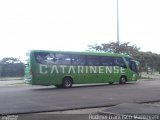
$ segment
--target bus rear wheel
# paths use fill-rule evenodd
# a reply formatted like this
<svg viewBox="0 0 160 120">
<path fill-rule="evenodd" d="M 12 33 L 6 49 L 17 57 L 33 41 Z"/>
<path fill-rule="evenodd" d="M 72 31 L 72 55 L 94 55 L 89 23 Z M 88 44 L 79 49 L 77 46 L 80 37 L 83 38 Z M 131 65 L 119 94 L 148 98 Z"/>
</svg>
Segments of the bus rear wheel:
<svg viewBox="0 0 160 120">
<path fill-rule="evenodd" d="M 70 77 L 66 77 L 63 79 L 63 83 L 62 84 L 63 88 L 71 88 L 72 86 L 72 79 Z"/>
<path fill-rule="evenodd" d="M 119 84 L 125 84 L 127 82 L 127 78 L 125 76 L 121 76 L 119 82 Z"/>
</svg>

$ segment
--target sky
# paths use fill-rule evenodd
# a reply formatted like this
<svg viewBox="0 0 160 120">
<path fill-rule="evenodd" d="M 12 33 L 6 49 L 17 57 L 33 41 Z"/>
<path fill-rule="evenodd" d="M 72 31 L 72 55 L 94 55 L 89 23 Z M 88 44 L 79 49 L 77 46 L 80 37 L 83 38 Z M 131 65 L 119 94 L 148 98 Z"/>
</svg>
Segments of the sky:
<svg viewBox="0 0 160 120">
<path fill-rule="evenodd" d="M 117 40 L 117 0 L 0 0 L 0 58 L 7 57 L 11 57 L 24 58 L 27 50 L 37 49 L 46 50 L 84 51 L 88 49 L 88 45 L 99 44 L 103 43 L 116 42 Z M 160 54 L 160 51 L 158 42 L 160 39 L 160 13 L 159 15 L 160 7 L 160 0 L 119 0 L 119 38 L 120 42 L 130 42 L 132 46 L 135 44 L 142 49 L 140 51 L 149 51 L 154 52 Z"/>
</svg>

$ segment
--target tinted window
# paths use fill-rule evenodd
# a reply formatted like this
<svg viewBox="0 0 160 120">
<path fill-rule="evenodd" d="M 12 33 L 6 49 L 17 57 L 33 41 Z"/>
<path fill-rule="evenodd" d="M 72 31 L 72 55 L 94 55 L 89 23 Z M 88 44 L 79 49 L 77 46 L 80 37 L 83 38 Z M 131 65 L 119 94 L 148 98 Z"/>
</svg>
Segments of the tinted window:
<svg viewBox="0 0 160 120">
<path fill-rule="evenodd" d="M 66 54 L 60 54 L 56 53 L 55 56 L 55 64 L 58 64 L 67 65 L 71 64 L 71 56 Z"/>
<path fill-rule="evenodd" d="M 129 64 L 130 69 L 135 72 L 137 73 L 138 72 L 136 64 L 134 61 L 130 61 Z"/>
<path fill-rule="evenodd" d="M 45 53 L 37 52 L 33 55 L 35 55 L 36 62 L 42 64 L 54 64 L 55 55 L 52 53 Z"/>
<path fill-rule="evenodd" d="M 48 53 L 44 53 L 39 52 L 35 53 L 35 58 L 37 63 L 44 64 L 60 64 L 67 65 L 71 63 L 71 59 L 69 55 L 64 54 L 60 54 Z"/>
<path fill-rule="evenodd" d="M 113 64 L 113 58 L 111 57 L 106 57 L 108 56 L 104 57 L 101 57 L 101 65 L 104 66 L 112 66 Z"/>
<path fill-rule="evenodd" d="M 119 57 L 115 57 L 114 60 L 114 64 L 115 66 L 126 67 L 125 63 L 123 59 L 124 58 Z"/>
<path fill-rule="evenodd" d="M 87 62 L 89 66 L 99 66 L 100 64 L 99 57 L 95 56 L 87 56 Z"/>
<path fill-rule="evenodd" d="M 82 55 L 72 55 L 72 65 L 86 65 L 86 57 Z"/>
</svg>

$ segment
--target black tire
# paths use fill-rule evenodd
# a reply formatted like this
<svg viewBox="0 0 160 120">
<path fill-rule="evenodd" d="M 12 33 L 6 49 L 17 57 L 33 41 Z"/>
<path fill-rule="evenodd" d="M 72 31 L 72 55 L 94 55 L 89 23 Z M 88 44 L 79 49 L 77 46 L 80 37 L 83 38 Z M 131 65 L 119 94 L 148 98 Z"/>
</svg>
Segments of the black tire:
<svg viewBox="0 0 160 120">
<path fill-rule="evenodd" d="M 119 82 L 119 84 L 126 84 L 127 80 L 128 79 L 124 76 L 121 76 Z"/>
<path fill-rule="evenodd" d="M 71 78 L 69 77 L 65 77 L 63 80 L 62 86 L 64 87 L 62 88 L 71 88 L 73 83 Z"/>
</svg>

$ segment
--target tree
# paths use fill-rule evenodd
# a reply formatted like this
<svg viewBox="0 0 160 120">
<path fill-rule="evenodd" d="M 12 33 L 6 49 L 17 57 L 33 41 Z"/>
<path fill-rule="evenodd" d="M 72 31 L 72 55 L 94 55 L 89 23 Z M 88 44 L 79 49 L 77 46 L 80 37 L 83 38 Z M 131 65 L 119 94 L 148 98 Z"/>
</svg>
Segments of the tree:
<svg viewBox="0 0 160 120">
<path fill-rule="evenodd" d="M 103 43 L 100 45 L 94 44 L 96 45 L 88 45 L 90 51 L 91 50 L 101 51 L 115 53 L 120 53 L 127 54 L 132 56 L 136 56 L 138 52 L 140 49 L 140 48 L 135 45 L 128 45 L 130 44 L 129 42 L 121 43 L 113 42 L 109 42 L 111 43 Z"/>
<path fill-rule="evenodd" d="M 151 68 L 152 71 L 150 72 L 153 72 L 153 70 L 160 71 L 160 55 L 155 53 L 149 52 L 141 52 L 141 57 L 144 59 L 139 59 L 139 60 L 143 66 L 143 69 L 144 67 L 147 71 L 147 68 Z"/>
<path fill-rule="evenodd" d="M 0 62 L 1 63 L 6 64 L 10 64 L 8 63 L 13 64 L 18 63 L 22 63 L 19 59 L 11 57 L 7 57 L 3 58 Z"/>
<path fill-rule="evenodd" d="M 19 59 L 11 57 L 7 57 L 3 58 L 0 62 L 0 76 L 3 77 L 17 77 L 24 76 L 24 65 Z"/>
</svg>

